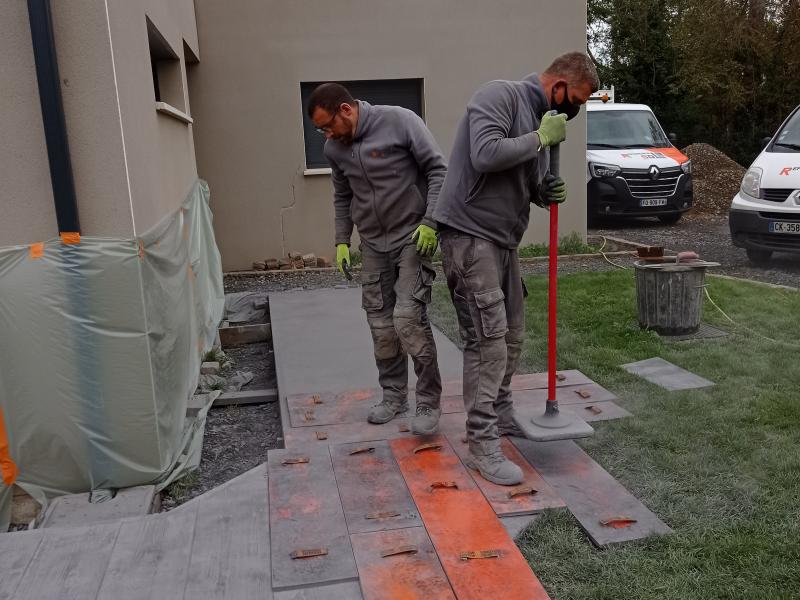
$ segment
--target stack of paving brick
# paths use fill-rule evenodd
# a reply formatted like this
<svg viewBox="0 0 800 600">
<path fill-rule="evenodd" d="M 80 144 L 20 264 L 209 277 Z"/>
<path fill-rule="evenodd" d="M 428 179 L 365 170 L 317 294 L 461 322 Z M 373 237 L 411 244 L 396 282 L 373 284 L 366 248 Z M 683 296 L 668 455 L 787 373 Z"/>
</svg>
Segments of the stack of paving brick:
<svg viewBox="0 0 800 600">
<path fill-rule="evenodd" d="M 333 266 L 330 259 L 326 257 L 318 257 L 312 253 L 303 254 L 296 252 L 290 252 L 287 257 L 278 259 L 270 258 L 263 261 L 254 261 L 252 264 L 252 270 L 260 271 L 291 270 L 311 268 L 325 268 Z"/>
</svg>

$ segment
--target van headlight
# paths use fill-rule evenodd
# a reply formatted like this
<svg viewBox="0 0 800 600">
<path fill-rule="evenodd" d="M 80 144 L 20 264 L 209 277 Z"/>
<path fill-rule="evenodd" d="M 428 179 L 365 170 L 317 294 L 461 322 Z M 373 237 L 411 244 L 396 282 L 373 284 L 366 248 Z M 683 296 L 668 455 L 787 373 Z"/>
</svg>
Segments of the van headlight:
<svg viewBox="0 0 800 600">
<path fill-rule="evenodd" d="M 687 175 L 693 174 L 692 173 L 692 160 L 688 160 L 680 165 L 683 173 Z"/>
<path fill-rule="evenodd" d="M 762 169 L 758 167 L 751 167 L 744 175 L 740 188 L 742 193 L 753 198 L 759 198 L 760 194 L 760 185 L 763 173 Z"/>
<path fill-rule="evenodd" d="M 597 178 L 616 177 L 621 172 L 621 168 L 619 166 L 599 163 L 590 163 L 590 171 L 593 177 Z"/>
</svg>

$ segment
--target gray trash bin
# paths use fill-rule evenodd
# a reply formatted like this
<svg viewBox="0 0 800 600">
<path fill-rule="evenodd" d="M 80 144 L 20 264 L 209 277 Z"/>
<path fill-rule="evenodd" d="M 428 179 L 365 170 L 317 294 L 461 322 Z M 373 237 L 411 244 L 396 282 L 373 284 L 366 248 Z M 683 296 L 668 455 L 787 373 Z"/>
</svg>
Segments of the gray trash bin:
<svg viewBox="0 0 800 600">
<path fill-rule="evenodd" d="M 719 264 L 702 261 L 695 261 L 684 263 L 650 263 L 643 261 L 638 261 L 634 264 L 636 276 L 636 285 L 639 325 L 645 329 L 651 329 L 662 335 L 684 335 L 694 333 L 699 329 L 702 313 L 704 284 L 706 268 Z"/>
</svg>

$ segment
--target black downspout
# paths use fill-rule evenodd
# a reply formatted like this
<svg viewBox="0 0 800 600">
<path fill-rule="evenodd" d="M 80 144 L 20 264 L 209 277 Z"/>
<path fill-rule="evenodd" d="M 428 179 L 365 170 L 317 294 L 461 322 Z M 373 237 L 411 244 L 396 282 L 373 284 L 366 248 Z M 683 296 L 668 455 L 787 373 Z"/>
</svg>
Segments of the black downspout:
<svg viewBox="0 0 800 600">
<path fill-rule="evenodd" d="M 37 76 L 42 115 L 59 233 L 75 232 L 80 234 L 80 228 L 73 174 L 71 164 L 60 84 L 49 0 L 28 0 L 28 11 Z"/>
</svg>

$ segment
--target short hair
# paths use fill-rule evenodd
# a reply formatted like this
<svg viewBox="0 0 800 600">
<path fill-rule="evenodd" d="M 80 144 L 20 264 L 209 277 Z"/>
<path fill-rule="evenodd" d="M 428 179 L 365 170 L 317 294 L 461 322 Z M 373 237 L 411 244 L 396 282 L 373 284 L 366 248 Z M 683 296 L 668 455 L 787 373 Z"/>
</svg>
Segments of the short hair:
<svg viewBox="0 0 800 600">
<path fill-rule="evenodd" d="M 333 115 L 339 108 L 342 103 L 354 104 L 354 99 L 350 92 L 341 84 L 328 82 L 330 83 L 324 83 L 315 88 L 309 98 L 307 106 L 307 115 L 312 118 L 316 108 L 320 108 Z"/>
<path fill-rule="evenodd" d="M 564 77 L 569 83 L 575 84 L 579 82 L 585 82 L 590 84 L 592 94 L 600 88 L 599 79 L 596 68 L 592 60 L 585 52 L 575 51 L 563 54 L 557 57 L 552 63 L 544 72 L 549 75 Z"/>
</svg>

